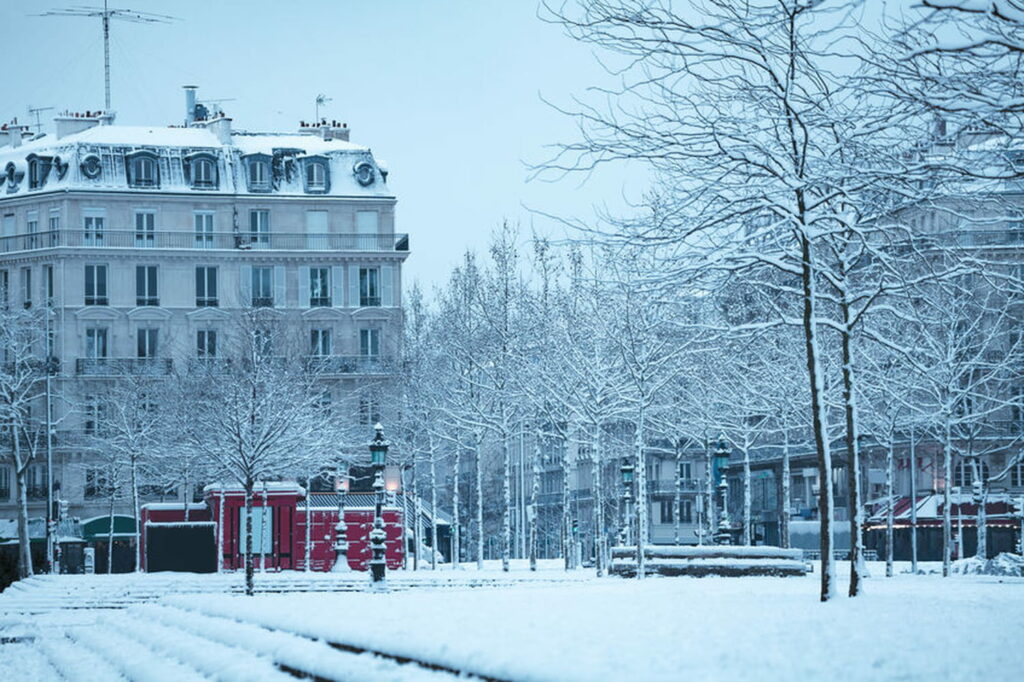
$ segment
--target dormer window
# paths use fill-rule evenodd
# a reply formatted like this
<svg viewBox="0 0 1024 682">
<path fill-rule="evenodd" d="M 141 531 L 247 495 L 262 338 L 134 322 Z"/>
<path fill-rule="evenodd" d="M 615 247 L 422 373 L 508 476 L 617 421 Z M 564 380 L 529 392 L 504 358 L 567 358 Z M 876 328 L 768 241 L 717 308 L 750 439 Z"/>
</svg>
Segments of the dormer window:
<svg viewBox="0 0 1024 682">
<path fill-rule="evenodd" d="M 312 157 L 304 160 L 304 179 L 305 191 L 308 193 L 325 193 L 329 191 L 328 163 L 326 158 L 322 157 Z"/>
<path fill-rule="evenodd" d="M 27 172 L 30 190 L 43 188 L 51 167 L 52 161 L 52 157 L 41 157 L 31 153 L 26 159 L 27 167 Z"/>
<path fill-rule="evenodd" d="M 215 157 L 210 154 L 204 153 L 200 154 L 191 155 L 185 158 L 185 169 L 192 188 L 199 189 L 216 189 L 218 185 L 217 165 Z"/>
<path fill-rule="evenodd" d="M 261 154 L 255 154 L 247 157 L 245 161 L 246 165 L 246 176 L 248 188 L 250 192 L 269 192 L 272 186 L 271 179 L 271 157 Z"/>
<path fill-rule="evenodd" d="M 129 186 L 137 188 L 156 188 L 160 185 L 159 170 L 156 154 L 148 151 L 143 151 L 126 156 L 126 165 L 128 173 L 128 180 Z"/>
</svg>

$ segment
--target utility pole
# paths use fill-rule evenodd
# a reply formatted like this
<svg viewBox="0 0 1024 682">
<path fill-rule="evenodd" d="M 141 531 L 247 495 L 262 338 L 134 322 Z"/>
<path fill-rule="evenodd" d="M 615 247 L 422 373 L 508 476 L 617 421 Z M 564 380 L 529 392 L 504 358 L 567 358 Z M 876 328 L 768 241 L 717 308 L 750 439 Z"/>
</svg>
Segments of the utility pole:
<svg viewBox="0 0 1024 682">
<path fill-rule="evenodd" d="M 125 9 L 109 9 L 108 0 L 104 0 L 102 8 L 96 7 L 73 7 L 45 12 L 35 16 L 101 17 L 104 47 L 105 112 L 109 112 L 111 108 L 110 63 L 110 22 L 111 18 L 137 23 L 170 23 L 177 20 L 177 17 Z"/>
</svg>

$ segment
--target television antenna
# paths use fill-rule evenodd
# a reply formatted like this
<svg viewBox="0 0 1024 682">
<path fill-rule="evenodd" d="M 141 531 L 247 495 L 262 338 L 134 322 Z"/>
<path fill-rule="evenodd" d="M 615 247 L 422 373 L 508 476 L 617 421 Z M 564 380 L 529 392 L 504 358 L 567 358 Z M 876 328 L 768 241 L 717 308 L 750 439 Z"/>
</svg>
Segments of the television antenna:
<svg viewBox="0 0 1024 682">
<path fill-rule="evenodd" d="M 37 133 L 41 132 L 41 119 L 40 114 L 43 112 L 48 111 L 53 109 L 53 107 L 39 107 L 33 108 L 30 104 L 27 110 L 29 115 L 35 117 L 36 123 Z"/>
<path fill-rule="evenodd" d="M 110 81 L 110 49 L 109 45 L 110 31 L 110 19 L 116 19 L 136 23 L 170 23 L 179 19 L 175 17 L 127 9 L 109 9 L 107 0 L 104 0 L 103 7 L 75 6 L 62 9 L 49 11 L 36 15 L 41 16 L 100 17 L 102 21 L 104 48 L 105 108 L 109 112 L 111 108 Z"/>
<path fill-rule="evenodd" d="M 333 101 L 333 99 L 324 94 L 318 94 L 315 99 L 315 124 L 319 126 L 320 120 L 320 116 L 319 112 L 321 106 L 325 106 L 329 102 Z"/>
</svg>

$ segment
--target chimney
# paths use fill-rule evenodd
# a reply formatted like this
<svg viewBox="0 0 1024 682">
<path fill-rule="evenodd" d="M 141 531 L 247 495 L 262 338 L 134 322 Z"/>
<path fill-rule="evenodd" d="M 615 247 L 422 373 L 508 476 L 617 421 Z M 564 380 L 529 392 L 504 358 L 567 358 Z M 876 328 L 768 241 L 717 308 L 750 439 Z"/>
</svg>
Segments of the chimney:
<svg viewBox="0 0 1024 682">
<path fill-rule="evenodd" d="M 77 112 L 66 112 L 54 118 L 56 137 L 59 139 L 82 132 L 98 125 L 110 125 L 114 117 L 113 113 L 94 111 L 87 111 L 83 113 Z"/>
<path fill-rule="evenodd" d="M 23 139 L 32 136 L 31 132 L 28 125 L 18 124 L 16 117 L 11 123 L 6 125 L 6 128 L 8 137 L 7 142 L 12 147 L 17 147 L 21 146 Z"/>
<path fill-rule="evenodd" d="M 186 85 L 182 87 L 185 91 L 185 102 L 186 108 L 185 125 L 188 126 L 192 125 L 195 121 L 196 100 L 197 86 L 191 85 Z"/>
<path fill-rule="evenodd" d="M 299 134 L 319 135 L 325 140 L 330 140 L 334 139 L 348 141 L 350 132 L 346 123 L 342 123 L 335 120 L 329 121 L 325 119 L 318 123 L 307 123 L 304 121 L 300 121 Z"/>
<path fill-rule="evenodd" d="M 220 142 L 225 145 L 230 145 L 232 136 L 232 119 L 221 114 L 215 118 L 212 118 L 205 121 L 195 121 L 196 127 L 203 127 L 215 134 Z"/>
</svg>

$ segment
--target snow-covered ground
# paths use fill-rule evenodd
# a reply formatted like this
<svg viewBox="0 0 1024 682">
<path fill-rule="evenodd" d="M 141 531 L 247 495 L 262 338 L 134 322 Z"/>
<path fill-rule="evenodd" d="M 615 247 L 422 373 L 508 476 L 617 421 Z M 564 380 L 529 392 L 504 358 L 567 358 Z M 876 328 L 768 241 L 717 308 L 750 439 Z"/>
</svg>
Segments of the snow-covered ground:
<svg viewBox="0 0 1024 682">
<path fill-rule="evenodd" d="M 1024 667 L 1024 579 L 900 574 L 886 580 L 882 565 L 873 565 L 865 597 L 820 604 L 816 599 L 818 575 L 799 578 L 652 578 L 643 581 L 587 578 L 590 572 L 565 573 L 550 563 L 534 575 L 518 567 L 505 576 L 495 569 L 392 574 L 395 590 L 385 594 L 345 591 L 262 594 L 250 598 L 217 590 L 176 589 L 172 595 L 147 597 L 120 609 L 52 609 L 31 614 L 19 610 L 17 593 L 0 595 L 0 636 L 19 641 L 0 646 L 0 666 L 11 679 L 160 679 L 272 679 L 297 670 L 339 680 L 453 679 L 449 674 L 353 651 L 369 650 L 505 680 L 943 680 L 1015 678 Z M 226 584 L 226 576 L 174 576 L 182 586 Z M 168 576 L 99 577 L 128 586 Z M 319 589 L 296 573 L 276 576 L 300 589 Z M 75 580 L 57 578 L 37 589 L 59 593 L 58 586 Z"/>
</svg>

